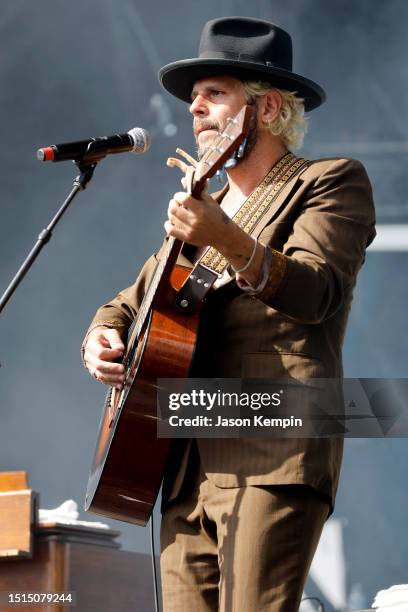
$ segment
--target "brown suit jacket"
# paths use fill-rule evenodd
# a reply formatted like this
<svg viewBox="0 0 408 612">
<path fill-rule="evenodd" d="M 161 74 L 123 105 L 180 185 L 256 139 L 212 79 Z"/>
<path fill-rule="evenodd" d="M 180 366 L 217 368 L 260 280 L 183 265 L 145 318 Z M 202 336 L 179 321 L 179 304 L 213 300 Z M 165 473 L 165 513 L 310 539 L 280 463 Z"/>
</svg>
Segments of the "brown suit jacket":
<svg viewBox="0 0 408 612">
<path fill-rule="evenodd" d="M 233 278 L 211 293 L 203 309 L 197 348 L 191 374 L 196 377 L 329 378 L 342 378 L 342 344 L 357 274 L 364 260 L 366 247 L 375 237 L 375 216 L 370 183 L 364 168 L 360 162 L 347 159 L 325 159 L 312 162 L 303 172 L 291 179 L 252 232 L 262 243 L 278 252 L 273 255 L 279 273 L 273 274 L 262 293 L 251 296 L 239 290 Z M 308 484 L 328 497 L 333 505 L 338 482 L 343 446 L 342 438 L 248 439 L 198 439 L 198 445 L 205 472 L 216 485 L 222 487 L 277 484 Z M 125 331 L 135 316 L 161 251 L 146 262 L 135 283 L 98 310 L 91 324 L 109 324 Z M 181 440 L 174 443 L 175 453 L 169 463 L 165 481 L 164 497 L 168 499 L 177 495 L 187 463 Z M 178 263 L 191 266 L 191 262 L 182 254 Z"/>
</svg>

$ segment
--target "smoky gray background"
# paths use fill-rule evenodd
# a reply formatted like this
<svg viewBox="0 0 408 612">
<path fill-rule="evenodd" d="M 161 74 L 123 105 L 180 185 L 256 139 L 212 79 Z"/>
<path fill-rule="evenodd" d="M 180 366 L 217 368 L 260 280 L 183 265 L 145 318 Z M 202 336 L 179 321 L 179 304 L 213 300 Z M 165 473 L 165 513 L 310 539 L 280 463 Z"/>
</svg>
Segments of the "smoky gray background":
<svg viewBox="0 0 408 612">
<path fill-rule="evenodd" d="M 77 171 L 71 163 L 41 164 L 35 157 L 36 149 L 49 144 L 122 132 L 139 125 L 151 130 L 152 148 L 145 156 L 122 155 L 105 159 L 98 167 L 89 188 L 76 199 L 32 269 L 0 317 L 0 379 L 1 389 L 0 470 L 28 470 L 31 487 L 40 492 L 42 507 L 54 507 L 71 497 L 82 506 L 105 390 L 87 375 L 79 357 L 80 342 L 96 308 L 133 281 L 143 261 L 162 241 L 165 213 L 170 196 L 180 188 L 178 170 L 166 168 L 165 162 L 178 146 L 194 151 L 188 107 L 162 91 L 157 80 L 157 68 L 171 61 L 195 56 L 202 25 L 207 19 L 234 14 L 266 18 L 291 31 L 294 43 L 294 70 L 317 81 L 327 90 L 328 102 L 310 116 L 310 132 L 300 153 L 305 156 L 350 156 L 362 159 L 372 180 L 379 223 L 408 222 L 406 166 L 408 149 L 407 101 L 407 36 L 408 3 L 402 0 L 333 1 L 319 0 L 192 2 L 89 0 L 69 3 L 63 0 L 2 0 L 0 15 L 1 134 L 0 290 L 2 294 L 40 231 L 47 224 L 70 189 Z M 360 582 L 369 604 L 378 589 L 406 581 L 407 440 L 360 440 L 348 440 L 335 516 L 343 518 L 348 588 Z M 356 289 L 345 346 L 345 375 L 352 377 L 407 377 L 407 355 L 405 331 L 407 252 L 373 252 L 369 252 Z M 148 530 L 107 520 L 122 532 L 123 547 L 148 552 Z M 98 520 L 98 516 L 82 514 L 81 518 Z"/>
</svg>

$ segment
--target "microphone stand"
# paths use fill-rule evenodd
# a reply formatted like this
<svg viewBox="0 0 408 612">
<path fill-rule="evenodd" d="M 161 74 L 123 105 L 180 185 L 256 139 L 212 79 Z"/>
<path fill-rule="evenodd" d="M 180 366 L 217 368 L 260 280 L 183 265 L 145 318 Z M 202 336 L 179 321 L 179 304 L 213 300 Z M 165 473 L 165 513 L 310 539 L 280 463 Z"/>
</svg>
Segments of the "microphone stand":
<svg viewBox="0 0 408 612">
<path fill-rule="evenodd" d="M 44 246 L 51 240 L 53 229 L 61 218 L 78 192 L 84 190 L 91 179 L 94 171 L 99 161 L 105 157 L 104 153 L 91 150 L 98 147 L 89 147 L 87 153 L 79 160 L 75 160 L 75 163 L 79 169 L 80 173 L 73 182 L 73 188 L 64 202 L 48 226 L 41 231 L 36 242 L 4 293 L 0 299 L 0 313 L 1 313 L 34 262 Z"/>
</svg>

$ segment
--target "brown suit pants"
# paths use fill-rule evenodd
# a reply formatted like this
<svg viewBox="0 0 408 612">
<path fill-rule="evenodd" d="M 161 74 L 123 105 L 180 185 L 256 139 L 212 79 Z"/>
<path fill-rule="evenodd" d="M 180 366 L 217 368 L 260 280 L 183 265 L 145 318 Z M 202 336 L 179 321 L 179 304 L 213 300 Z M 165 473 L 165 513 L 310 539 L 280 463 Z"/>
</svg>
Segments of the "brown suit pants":
<svg viewBox="0 0 408 612">
<path fill-rule="evenodd" d="M 179 495 L 162 508 L 161 539 L 161 569 L 164 612 L 296 612 L 299 607 L 304 585 L 329 509 L 329 503 L 310 487 L 299 485 L 277 485 L 219 488 L 207 479 L 200 463 L 197 445 L 192 443 L 187 473 Z"/>
</svg>

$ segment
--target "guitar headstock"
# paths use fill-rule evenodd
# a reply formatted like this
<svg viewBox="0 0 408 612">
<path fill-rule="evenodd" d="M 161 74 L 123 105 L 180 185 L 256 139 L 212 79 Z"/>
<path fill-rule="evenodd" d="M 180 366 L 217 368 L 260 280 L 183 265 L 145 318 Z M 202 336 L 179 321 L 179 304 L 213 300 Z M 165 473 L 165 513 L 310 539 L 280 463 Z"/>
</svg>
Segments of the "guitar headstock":
<svg viewBox="0 0 408 612">
<path fill-rule="evenodd" d="M 198 195 L 202 190 L 207 179 L 211 178 L 225 163 L 239 146 L 245 138 L 249 135 L 251 119 L 253 115 L 253 106 L 245 105 L 234 118 L 228 118 L 226 128 L 216 139 L 197 165 L 194 175 L 194 182 L 193 195 Z"/>
</svg>

